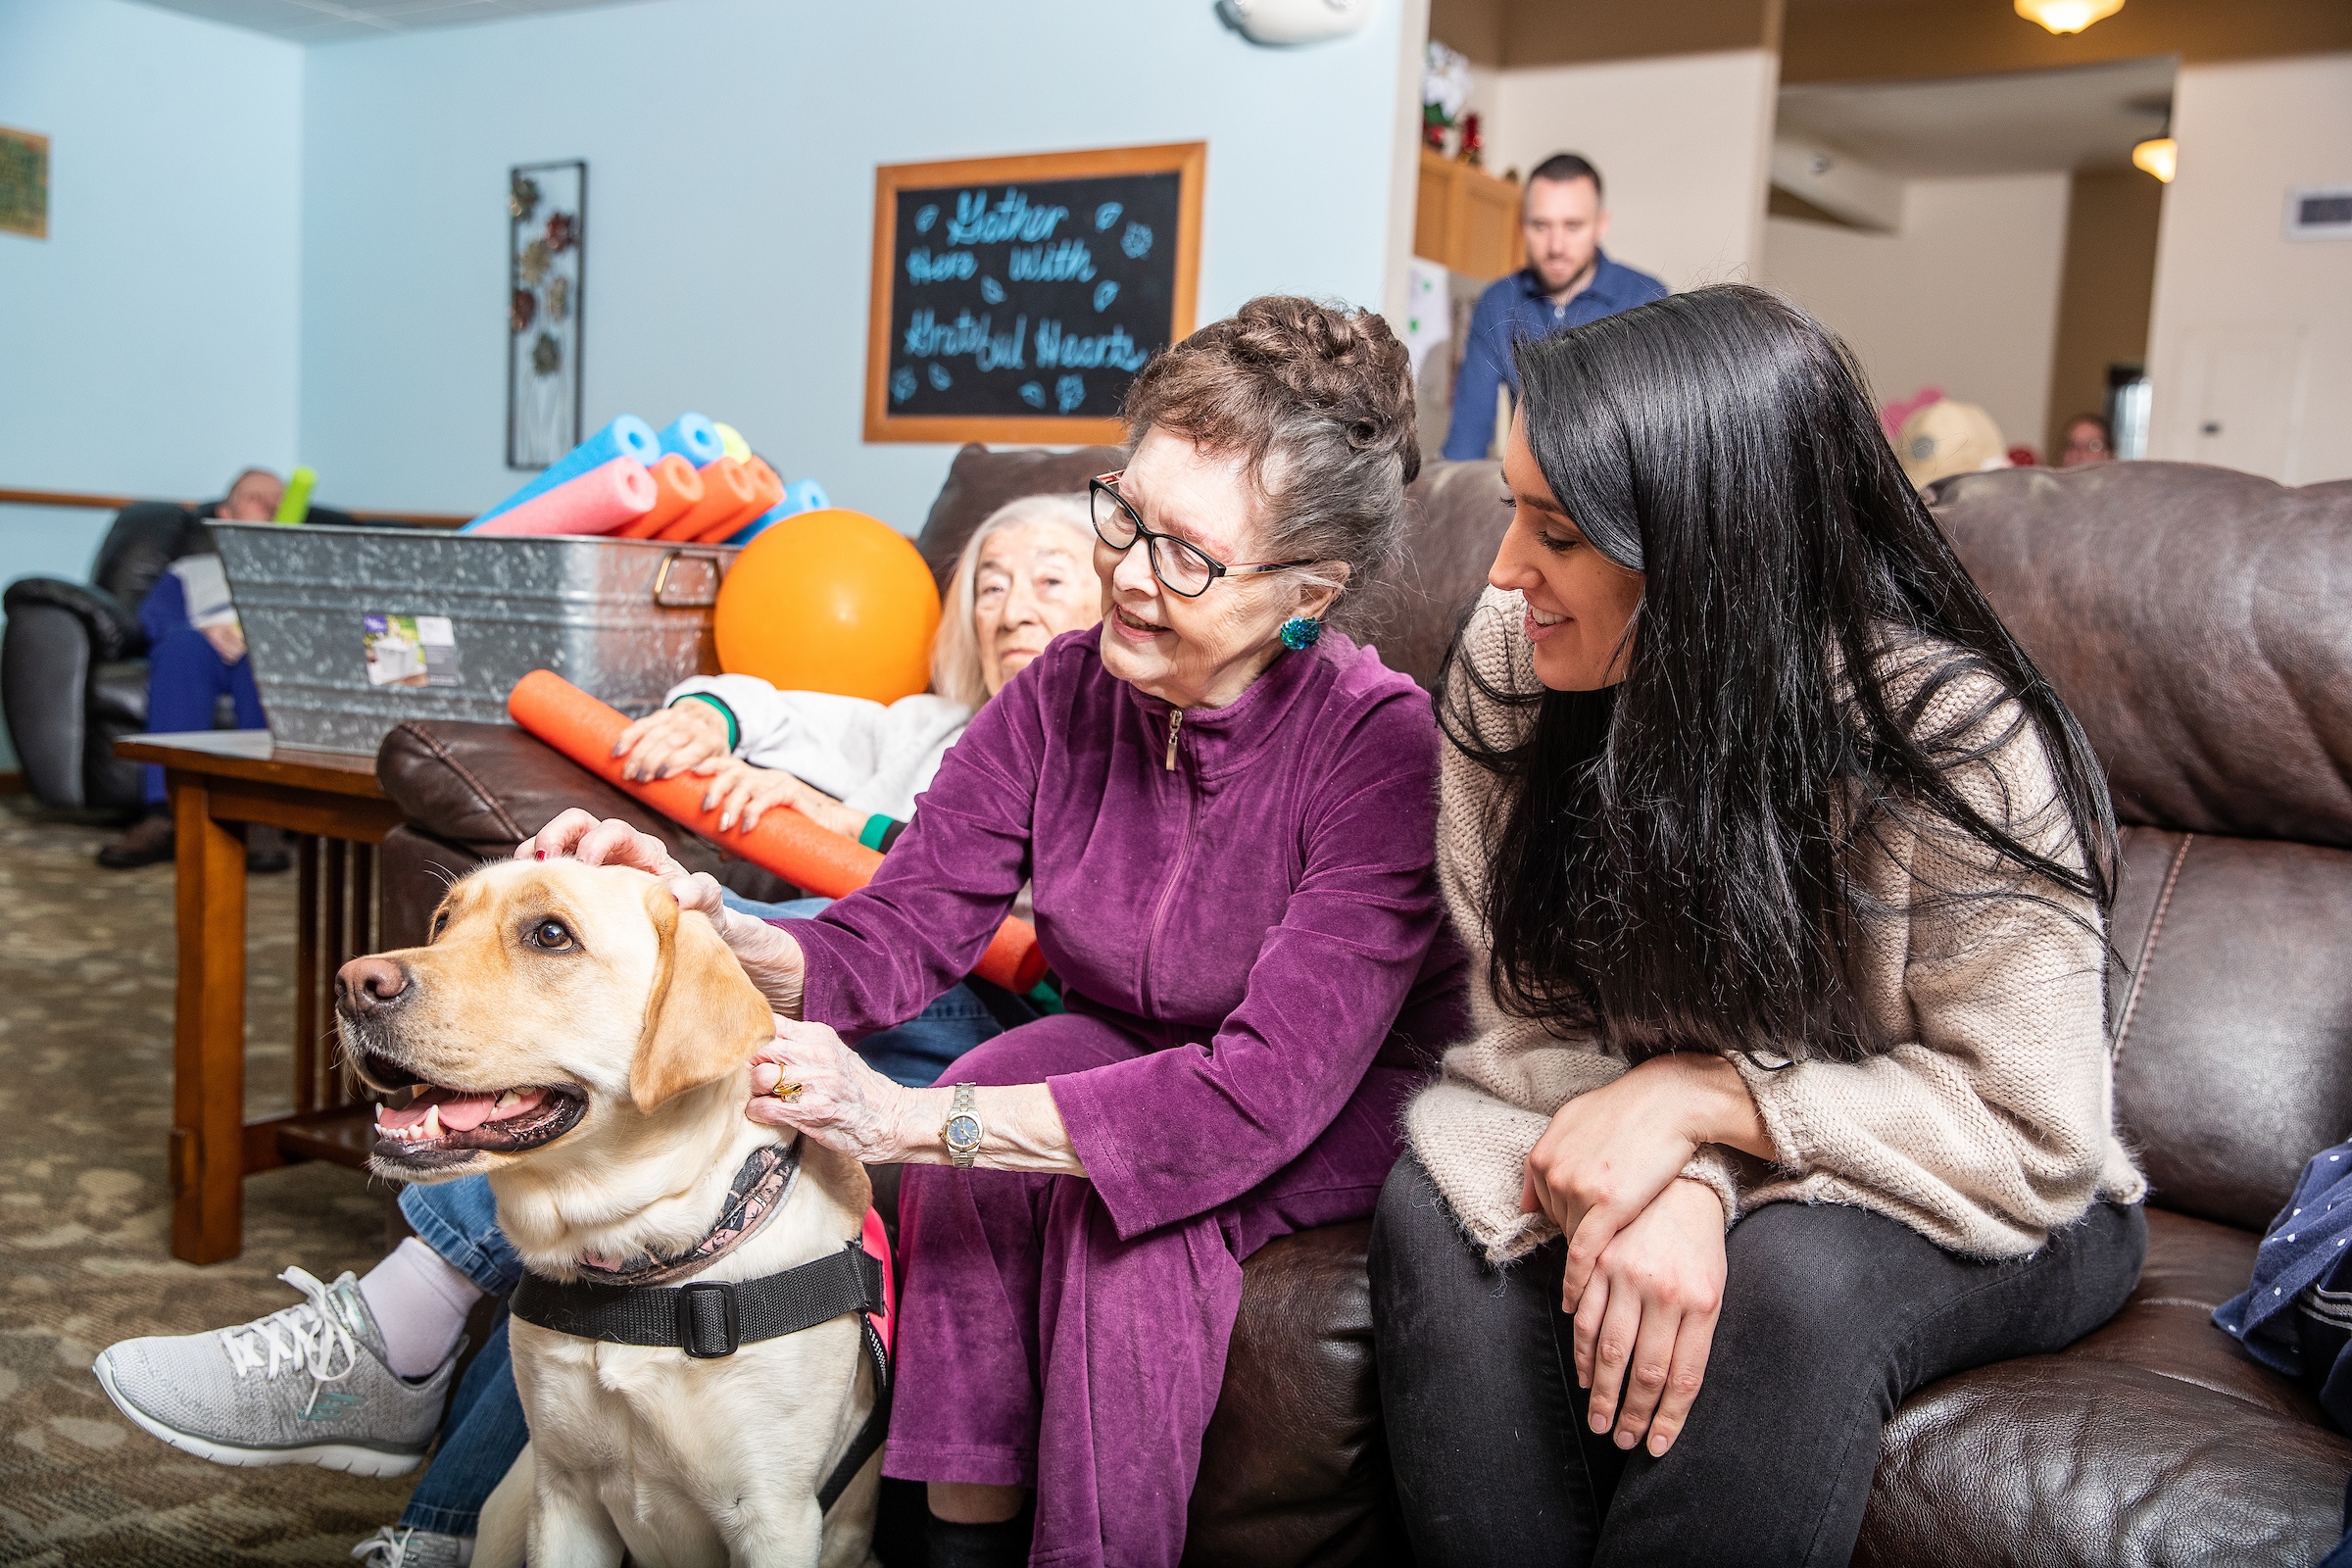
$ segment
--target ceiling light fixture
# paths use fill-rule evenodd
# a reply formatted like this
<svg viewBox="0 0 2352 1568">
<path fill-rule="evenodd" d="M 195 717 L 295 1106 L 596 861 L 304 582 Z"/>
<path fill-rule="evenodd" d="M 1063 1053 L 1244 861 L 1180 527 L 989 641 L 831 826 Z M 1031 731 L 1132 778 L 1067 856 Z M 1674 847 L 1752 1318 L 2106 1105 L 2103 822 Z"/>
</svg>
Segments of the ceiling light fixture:
<svg viewBox="0 0 2352 1568">
<path fill-rule="evenodd" d="M 2178 141 L 2167 135 L 2137 143 L 2132 149 L 2132 160 L 2134 166 L 2165 183 L 2172 183 L 2177 172 Z"/>
<path fill-rule="evenodd" d="M 2014 0 L 2014 9 L 2019 16 L 2035 23 L 2054 34 L 2077 33 L 2122 9 L 2126 0 Z"/>
</svg>

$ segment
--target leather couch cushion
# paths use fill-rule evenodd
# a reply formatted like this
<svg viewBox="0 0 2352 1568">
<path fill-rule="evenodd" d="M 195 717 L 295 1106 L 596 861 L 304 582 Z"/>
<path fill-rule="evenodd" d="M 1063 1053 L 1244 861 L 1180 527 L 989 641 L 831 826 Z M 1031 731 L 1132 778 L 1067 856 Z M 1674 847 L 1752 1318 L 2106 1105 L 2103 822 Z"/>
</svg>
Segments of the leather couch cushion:
<svg viewBox="0 0 2352 1568">
<path fill-rule="evenodd" d="M 2107 769 L 2120 819 L 2175 829 L 2352 847 L 2352 772 L 2342 751 L 2352 727 L 2352 480 L 2286 489 L 2259 476 L 2191 465 L 2140 462 L 2092 466 L 2069 470 L 2018 469 L 1955 476 L 1931 489 L 1931 502 L 1969 569 L 2080 719 Z"/>
<path fill-rule="evenodd" d="M 424 834 L 466 851 L 476 858 L 504 858 L 566 808 L 581 807 L 599 817 L 617 817 L 662 840 L 688 871 L 709 872 L 745 898 L 762 902 L 793 898 L 795 891 L 780 878 L 728 854 L 587 771 L 516 726 L 460 721 L 416 720 L 398 725 L 379 747 L 375 774 L 387 795 Z"/>
<path fill-rule="evenodd" d="M 1285 1568 L 1312 1563 L 1410 1564 L 1411 1558 L 1395 1512 L 1375 1372 L 1366 1251 L 1371 1222 L 1364 1220 L 1300 1232 L 1270 1242 L 1244 1264 L 1242 1297 L 1218 1404 L 1207 1429 L 1188 1518 L 1186 1564 L 1249 1563 L 1254 1568 Z"/>
<path fill-rule="evenodd" d="M 2315 1562 L 2336 1542 L 2352 1441 L 2313 1421 L 2313 1404 L 2288 1381 L 2257 1365 L 2208 1320 L 2214 1306 L 2243 1287 L 2251 1269 L 2255 1236 L 2151 1210 L 2149 1265 L 2130 1302 L 2109 1325 L 2059 1354 L 1999 1363 L 1934 1384 L 1904 1404 L 1886 1434 L 1855 1564 L 1972 1568 L 1989 1563 L 2086 1567 Z"/>
<path fill-rule="evenodd" d="M 939 496 L 935 500 L 916 543 L 943 590 L 957 557 L 973 529 L 1004 503 L 1027 495 L 1084 491 L 1090 478 L 1122 467 L 1126 450 L 1115 446 L 1094 446 L 1060 452 L 1027 449 L 994 451 L 979 443 L 968 443 L 957 452 Z"/>
<path fill-rule="evenodd" d="M 2119 1123 L 2150 1178 L 2158 1205 L 2253 1230 L 2263 1229 L 2285 1202 L 2304 1160 L 2352 1129 L 2352 968 L 2341 952 L 2352 923 L 2352 852 L 2309 845 L 2132 828 L 2124 834 L 2124 873 L 2110 932 L 2124 962 L 2109 977 Z"/>
</svg>

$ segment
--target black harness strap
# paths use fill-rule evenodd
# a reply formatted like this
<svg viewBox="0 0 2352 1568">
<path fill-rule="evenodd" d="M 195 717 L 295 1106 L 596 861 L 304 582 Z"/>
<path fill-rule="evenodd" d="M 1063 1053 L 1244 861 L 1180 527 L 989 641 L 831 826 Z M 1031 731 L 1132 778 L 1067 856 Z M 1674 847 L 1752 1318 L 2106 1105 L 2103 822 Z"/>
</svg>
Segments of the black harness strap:
<svg viewBox="0 0 2352 1568">
<path fill-rule="evenodd" d="M 817 1495 L 821 1509 L 828 1510 L 882 1442 L 888 1423 L 891 1390 L 888 1357 L 868 1315 L 883 1308 L 883 1265 L 854 1240 L 837 1252 L 774 1275 L 740 1283 L 695 1280 L 678 1287 L 627 1286 L 555 1282 L 527 1272 L 511 1298 L 512 1315 L 557 1333 L 610 1344 L 679 1348 L 694 1359 L 731 1356 L 741 1346 L 778 1338 L 850 1314 L 858 1315 L 863 1345 L 877 1379 L 874 1410 Z"/>
</svg>

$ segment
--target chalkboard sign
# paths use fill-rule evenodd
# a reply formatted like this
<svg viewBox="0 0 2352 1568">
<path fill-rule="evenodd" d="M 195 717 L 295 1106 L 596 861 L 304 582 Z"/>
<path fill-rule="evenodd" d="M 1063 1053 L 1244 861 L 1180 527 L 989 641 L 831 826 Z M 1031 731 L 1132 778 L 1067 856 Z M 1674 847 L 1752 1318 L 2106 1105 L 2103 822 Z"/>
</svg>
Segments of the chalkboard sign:
<svg viewBox="0 0 2352 1568">
<path fill-rule="evenodd" d="M 1111 442 L 1121 439 L 1117 414 L 1133 376 L 1152 353 L 1192 332 L 1205 143 L 878 168 L 864 434 L 866 440 Z"/>
</svg>

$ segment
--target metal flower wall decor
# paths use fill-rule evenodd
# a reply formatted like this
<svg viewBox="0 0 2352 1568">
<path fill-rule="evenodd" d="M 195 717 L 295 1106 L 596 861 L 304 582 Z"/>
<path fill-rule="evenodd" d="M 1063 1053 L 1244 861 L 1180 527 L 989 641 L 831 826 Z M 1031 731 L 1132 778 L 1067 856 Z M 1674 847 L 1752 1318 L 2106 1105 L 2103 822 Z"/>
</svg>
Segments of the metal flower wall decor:
<svg viewBox="0 0 2352 1568">
<path fill-rule="evenodd" d="M 545 468 L 581 440 L 582 387 L 580 372 L 585 162 L 516 167 L 511 171 L 508 202 L 511 226 L 508 370 L 508 466 L 525 469 Z"/>
</svg>

